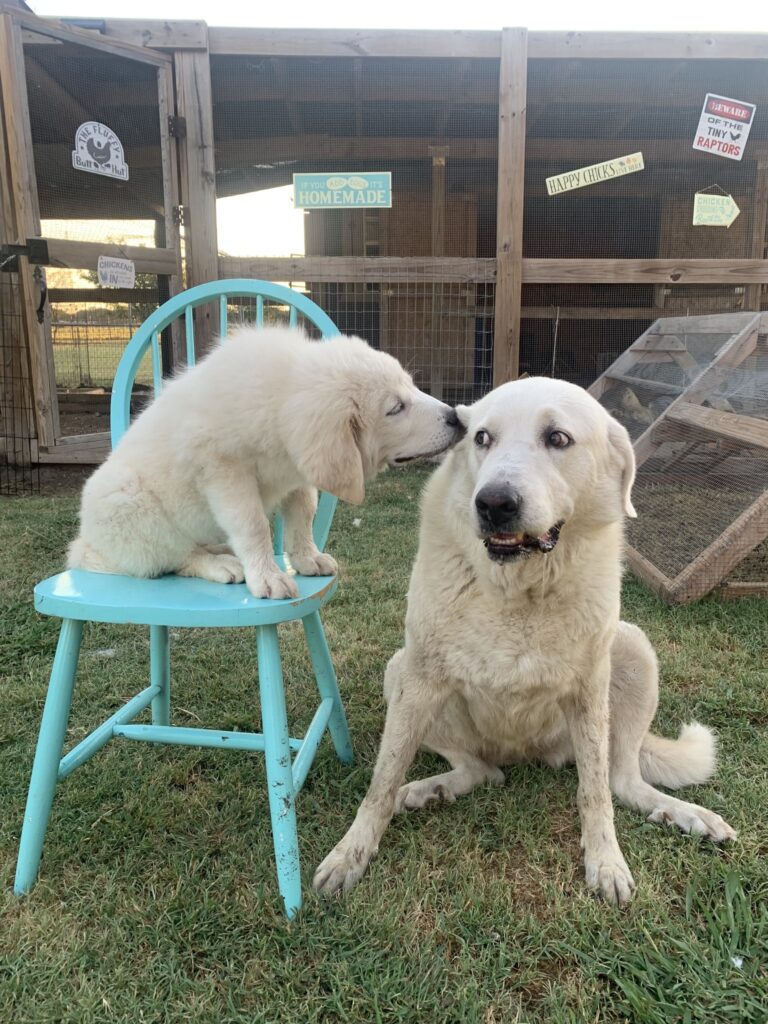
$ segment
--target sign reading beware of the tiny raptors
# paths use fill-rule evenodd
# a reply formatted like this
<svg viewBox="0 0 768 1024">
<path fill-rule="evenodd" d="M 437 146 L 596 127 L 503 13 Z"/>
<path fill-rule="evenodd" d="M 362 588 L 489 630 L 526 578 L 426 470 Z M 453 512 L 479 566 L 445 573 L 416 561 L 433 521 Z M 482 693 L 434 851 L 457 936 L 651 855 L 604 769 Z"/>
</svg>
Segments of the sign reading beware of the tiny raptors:
<svg viewBox="0 0 768 1024">
<path fill-rule="evenodd" d="M 693 144 L 694 149 L 718 155 L 733 160 L 741 161 L 755 114 L 756 108 L 754 104 L 731 99 L 707 93 Z"/>
</svg>

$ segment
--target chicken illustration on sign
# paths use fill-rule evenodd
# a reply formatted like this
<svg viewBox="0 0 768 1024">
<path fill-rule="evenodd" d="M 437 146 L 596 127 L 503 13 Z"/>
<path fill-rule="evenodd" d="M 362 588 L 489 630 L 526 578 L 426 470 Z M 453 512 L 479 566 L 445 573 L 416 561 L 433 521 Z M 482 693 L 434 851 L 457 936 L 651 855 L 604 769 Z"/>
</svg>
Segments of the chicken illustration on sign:
<svg viewBox="0 0 768 1024">
<path fill-rule="evenodd" d="M 114 131 L 102 123 L 90 121 L 80 125 L 76 133 L 75 148 L 72 152 L 72 166 L 77 170 L 112 177 L 126 182 L 129 177 L 129 168 L 125 161 L 123 146 Z"/>
</svg>

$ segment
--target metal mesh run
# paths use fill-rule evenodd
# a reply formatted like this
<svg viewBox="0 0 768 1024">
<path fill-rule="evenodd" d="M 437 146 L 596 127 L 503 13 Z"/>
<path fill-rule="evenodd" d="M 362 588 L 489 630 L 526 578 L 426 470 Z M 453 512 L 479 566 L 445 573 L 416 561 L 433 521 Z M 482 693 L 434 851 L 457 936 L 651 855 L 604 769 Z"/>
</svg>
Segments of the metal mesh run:
<svg viewBox="0 0 768 1024">
<path fill-rule="evenodd" d="M 35 493 L 40 489 L 39 469 L 36 463 L 36 439 L 29 367 L 25 345 L 18 275 L 0 271 L 0 495 Z"/>
<path fill-rule="evenodd" d="M 682 602 L 700 597 L 721 583 L 736 590 L 748 584 L 768 583 L 768 349 L 759 314 L 747 313 L 658 319 L 590 390 L 631 431 L 639 465 L 633 495 L 639 518 L 629 523 L 630 562 L 669 599 Z"/>
</svg>

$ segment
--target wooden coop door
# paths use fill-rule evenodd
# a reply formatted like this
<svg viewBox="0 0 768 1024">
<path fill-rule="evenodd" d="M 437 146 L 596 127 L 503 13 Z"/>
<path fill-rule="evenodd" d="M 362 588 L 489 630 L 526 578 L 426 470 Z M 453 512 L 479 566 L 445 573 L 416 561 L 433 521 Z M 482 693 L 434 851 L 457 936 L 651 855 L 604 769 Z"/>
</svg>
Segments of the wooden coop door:
<svg viewBox="0 0 768 1024">
<path fill-rule="evenodd" d="M 63 29 L 21 12 L 0 14 L 0 73 L 4 97 L 11 184 L 18 239 L 39 238 L 47 244 L 47 264 L 20 260 L 27 317 L 26 341 L 32 373 L 40 462 L 96 462 L 109 447 L 108 392 L 122 352 L 141 321 L 180 287 L 181 270 L 176 139 L 184 133 L 174 113 L 172 61 L 163 55 L 107 40 L 95 32 Z M 174 338 L 163 338 L 163 358 L 168 370 L 174 362 Z"/>
</svg>

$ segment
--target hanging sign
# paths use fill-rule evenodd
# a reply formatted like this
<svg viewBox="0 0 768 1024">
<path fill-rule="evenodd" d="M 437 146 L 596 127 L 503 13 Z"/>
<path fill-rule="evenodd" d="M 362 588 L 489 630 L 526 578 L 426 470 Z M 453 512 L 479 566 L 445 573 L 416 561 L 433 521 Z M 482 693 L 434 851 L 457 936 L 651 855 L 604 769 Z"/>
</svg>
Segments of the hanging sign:
<svg viewBox="0 0 768 1024">
<path fill-rule="evenodd" d="M 132 289 L 135 285 L 135 265 L 132 260 L 101 255 L 98 257 L 97 270 L 99 285 L 103 287 L 122 288 Z"/>
<path fill-rule="evenodd" d="M 129 168 L 125 162 L 123 146 L 116 134 L 106 125 L 93 121 L 89 121 L 80 125 L 75 135 L 75 148 L 72 152 L 72 165 L 75 169 L 127 181 L 129 177 Z"/>
<path fill-rule="evenodd" d="M 607 161 L 547 178 L 546 183 L 547 192 L 550 196 L 574 189 L 603 182 L 621 176 L 643 170 L 644 166 L 642 153 L 638 152 L 627 156 Z"/>
<path fill-rule="evenodd" d="M 293 175 L 294 203 L 297 208 L 311 209 L 316 208 L 354 208 L 377 207 L 390 208 L 392 204 L 391 183 L 391 172 L 364 172 L 359 174 L 355 173 L 302 173 Z"/>
<path fill-rule="evenodd" d="M 696 193 L 694 197 L 693 218 L 693 226 L 705 226 L 730 227 L 741 211 L 730 194 L 718 194 Z"/>
<path fill-rule="evenodd" d="M 719 96 L 714 94 L 707 94 L 700 117 L 693 146 L 694 149 L 719 155 L 732 160 L 741 161 L 755 114 L 756 105 Z"/>
</svg>

